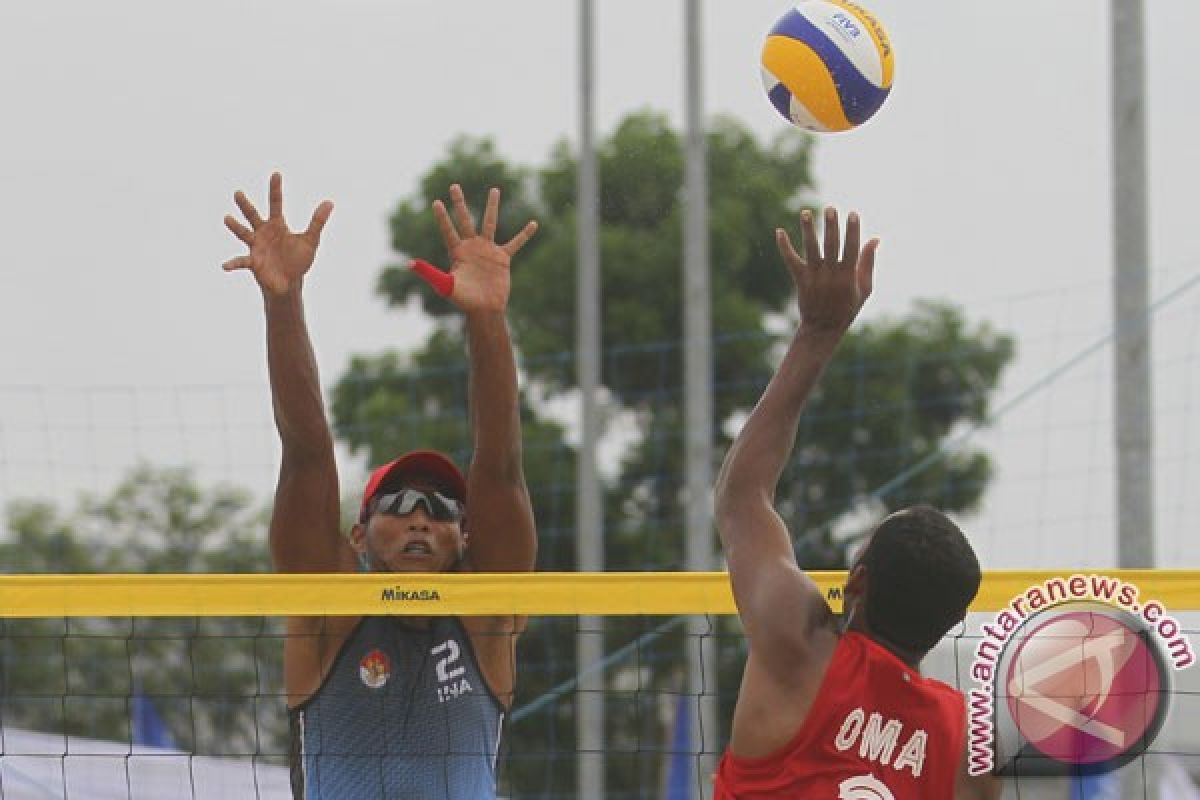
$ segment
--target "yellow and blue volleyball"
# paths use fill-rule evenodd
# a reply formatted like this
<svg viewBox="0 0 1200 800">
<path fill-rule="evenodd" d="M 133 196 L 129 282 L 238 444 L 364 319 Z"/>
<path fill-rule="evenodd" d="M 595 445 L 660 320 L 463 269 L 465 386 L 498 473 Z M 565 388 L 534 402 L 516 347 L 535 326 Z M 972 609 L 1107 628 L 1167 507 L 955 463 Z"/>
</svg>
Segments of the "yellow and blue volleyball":
<svg viewBox="0 0 1200 800">
<path fill-rule="evenodd" d="M 768 35 L 762 54 L 762 77 L 771 103 L 789 122 L 806 129 L 823 132 L 850 130 L 865 122 L 881 107 L 891 89 L 893 77 L 893 52 L 886 30 L 872 14 L 850 0 L 803 0 L 779 19 Z"/>
</svg>

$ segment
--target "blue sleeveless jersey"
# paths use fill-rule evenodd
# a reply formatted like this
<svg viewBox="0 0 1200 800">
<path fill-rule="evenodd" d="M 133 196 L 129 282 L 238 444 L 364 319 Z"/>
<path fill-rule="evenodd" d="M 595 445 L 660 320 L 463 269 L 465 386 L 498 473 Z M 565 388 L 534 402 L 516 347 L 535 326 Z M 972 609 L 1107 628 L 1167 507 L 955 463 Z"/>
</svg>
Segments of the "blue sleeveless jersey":
<svg viewBox="0 0 1200 800">
<path fill-rule="evenodd" d="M 457 618 L 434 617 L 428 630 L 406 628 L 396 617 L 365 617 L 349 636 L 319 690 L 293 713 L 293 734 L 301 748 L 293 765 L 293 793 L 308 800 L 451 800 L 495 798 L 496 762 L 504 710 L 483 679 L 468 634 Z"/>
</svg>

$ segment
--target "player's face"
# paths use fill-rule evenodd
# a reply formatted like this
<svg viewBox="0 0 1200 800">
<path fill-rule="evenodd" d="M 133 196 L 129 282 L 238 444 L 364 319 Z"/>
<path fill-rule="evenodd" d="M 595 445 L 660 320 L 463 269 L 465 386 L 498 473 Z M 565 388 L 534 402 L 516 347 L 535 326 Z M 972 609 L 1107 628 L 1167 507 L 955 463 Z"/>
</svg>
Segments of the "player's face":
<svg viewBox="0 0 1200 800">
<path fill-rule="evenodd" d="M 419 501 L 408 508 L 406 503 L 395 503 L 372 514 L 367 523 L 363 537 L 364 551 L 372 570 L 398 572 L 440 572 L 449 570 L 458 564 L 465 550 L 466 538 L 460 519 L 448 519 L 445 514 L 431 508 L 429 502 Z M 431 486 L 417 484 L 404 487 L 427 493 L 437 491 Z"/>
</svg>

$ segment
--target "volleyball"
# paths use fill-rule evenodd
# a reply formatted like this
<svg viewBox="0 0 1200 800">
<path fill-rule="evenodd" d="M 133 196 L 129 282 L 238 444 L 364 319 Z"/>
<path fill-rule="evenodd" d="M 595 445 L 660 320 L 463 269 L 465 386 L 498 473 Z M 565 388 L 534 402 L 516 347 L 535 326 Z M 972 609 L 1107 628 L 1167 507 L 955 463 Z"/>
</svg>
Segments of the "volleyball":
<svg viewBox="0 0 1200 800">
<path fill-rule="evenodd" d="M 762 77 L 769 98 L 774 107 L 791 123 L 805 129 L 822 132 L 845 131 L 859 126 L 877 112 L 890 92 L 893 78 L 893 52 L 886 30 L 870 12 L 850 0 L 803 0 L 779 19 L 768 34 L 762 53 Z"/>
</svg>

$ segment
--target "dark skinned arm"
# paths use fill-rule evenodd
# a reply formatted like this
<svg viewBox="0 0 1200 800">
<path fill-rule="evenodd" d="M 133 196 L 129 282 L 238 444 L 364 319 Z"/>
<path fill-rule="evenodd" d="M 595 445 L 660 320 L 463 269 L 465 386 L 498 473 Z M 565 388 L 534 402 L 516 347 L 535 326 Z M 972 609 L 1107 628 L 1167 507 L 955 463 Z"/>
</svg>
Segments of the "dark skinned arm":
<svg viewBox="0 0 1200 800">
<path fill-rule="evenodd" d="M 473 570 L 507 572 L 531 571 L 535 566 L 537 543 L 533 512 L 523 470 L 520 413 L 516 364 L 505 314 L 509 295 L 511 259 L 536 231 L 536 223 L 530 222 L 512 240 L 502 245 L 495 242 L 500 196 L 498 188 L 489 191 L 482 226 L 477 232 L 459 185 L 450 187 L 453 220 L 440 200 L 433 205 L 435 217 L 452 260 L 450 300 L 464 312 L 469 356 L 469 401 L 474 453 L 467 476 L 467 529 L 470 535 L 467 558 Z"/>
<path fill-rule="evenodd" d="M 735 599 L 753 657 L 772 673 L 786 674 L 808 659 L 817 632 L 831 630 L 832 613 L 818 587 L 797 565 L 789 532 L 775 508 L 775 488 L 794 446 L 800 418 L 807 399 L 870 292 L 877 241 L 873 240 L 860 250 L 858 216 L 850 214 L 843 256 L 839 258 L 840 236 L 836 212 L 828 208 L 825 218 L 825 243 L 823 256 L 810 213 L 802 214 L 806 257 L 798 256 L 784 230 L 776 231 L 777 244 L 796 284 L 801 322 L 782 362 L 727 454 L 715 485 L 716 521 L 728 566 Z"/>
<path fill-rule="evenodd" d="M 304 277 L 314 262 L 322 230 L 332 211 L 332 204 L 327 201 L 318 206 L 306 231 L 291 233 L 283 216 L 282 177 L 277 173 L 270 178 L 269 215 L 265 220 L 241 191 L 234 198 L 249 227 L 228 215 L 224 224 L 249 248 L 248 254 L 225 262 L 226 271 L 245 269 L 251 271 L 263 294 L 266 325 L 268 365 L 274 416 L 282 448 L 281 463 L 269 531 L 270 548 L 275 569 L 285 572 L 324 572 L 355 569 L 352 551 L 340 533 L 339 492 L 332 438 L 325 415 L 318 371 L 304 315 L 302 291 Z"/>
</svg>

